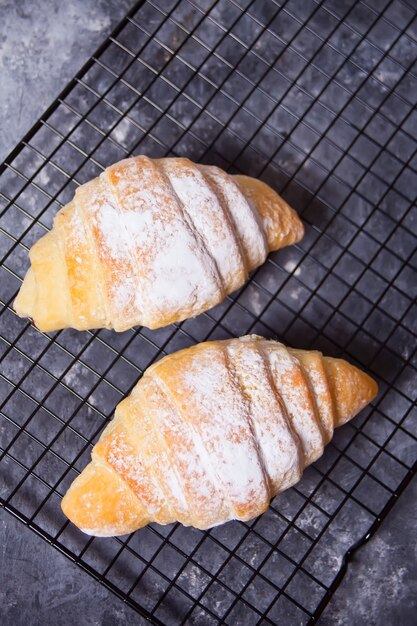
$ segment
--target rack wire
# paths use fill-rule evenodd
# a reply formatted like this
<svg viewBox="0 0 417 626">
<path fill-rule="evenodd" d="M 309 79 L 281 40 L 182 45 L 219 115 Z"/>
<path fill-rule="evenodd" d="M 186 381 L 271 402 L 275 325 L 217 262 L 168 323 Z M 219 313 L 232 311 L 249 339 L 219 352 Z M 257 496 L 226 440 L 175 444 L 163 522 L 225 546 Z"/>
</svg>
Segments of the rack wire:
<svg viewBox="0 0 417 626">
<path fill-rule="evenodd" d="M 373 533 L 417 469 L 417 413 L 415 405 L 417 382 L 417 211 L 416 14 L 409 0 L 352 1 L 312 0 L 145 0 L 137 4 L 0 167 L 0 361 L 1 505 L 154 623 L 203 624 L 314 623 L 330 599 L 342 577 L 350 554 Z M 204 533 L 176 525 L 152 525 L 125 538 L 87 538 L 65 519 L 59 506 L 62 495 L 89 458 L 91 448 L 121 398 L 130 391 L 146 367 L 165 354 L 203 340 L 252 333 L 278 338 L 292 346 L 309 347 L 356 362 L 380 381 L 380 395 L 375 403 L 337 433 L 321 459 L 306 471 L 300 484 L 275 499 L 267 513 L 250 523 L 232 522 Z M 28 248 L 51 226 L 56 211 L 71 198 L 77 185 L 86 182 L 114 161 L 139 152 L 155 157 L 180 155 L 265 179 L 298 210 L 306 225 L 306 237 L 297 245 L 273 254 L 240 291 L 200 317 L 155 332 L 140 328 L 120 334 L 107 331 L 42 333 L 14 315 L 11 305 L 28 266 Z"/>
</svg>

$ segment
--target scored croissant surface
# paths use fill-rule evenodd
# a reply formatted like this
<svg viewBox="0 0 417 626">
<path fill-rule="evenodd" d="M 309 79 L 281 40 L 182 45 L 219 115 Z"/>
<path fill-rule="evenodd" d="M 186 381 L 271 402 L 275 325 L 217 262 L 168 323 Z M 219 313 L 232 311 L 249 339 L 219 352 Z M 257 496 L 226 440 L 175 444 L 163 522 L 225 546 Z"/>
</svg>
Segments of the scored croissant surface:
<svg viewBox="0 0 417 626">
<path fill-rule="evenodd" d="M 53 228 L 30 249 L 31 266 L 13 306 L 19 315 L 32 318 L 39 329 L 46 332 L 71 327 L 81 330 L 104 327 L 122 331 L 139 324 L 153 329 L 194 316 L 218 304 L 227 295 L 243 285 L 250 271 L 262 264 L 269 252 L 299 241 L 303 235 L 303 226 L 294 210 L 265 183 L 246 176 L 230 176 L 216 166 L 198 165 L 185 158 L 150 159 L 144 155 L 124 160 L 109 167 L 97 178 L 79 187 L 73 200 L 57 213 Z"/>
<path fill-rule="evenodd" d="M 370 377 L 346 361 L 323 356 L 320 352 L 291 349 L 279 343 L 253 335 L 236 339 L 203 343 L 165 357 L 147 370 L 130 395 L 117 406 L 115 416 L 93 449 L 91 462 L 73 483 L 62 501 L 63 512 L 85 533 L 100 536 L 129 533 L 151 522 L 166 524 L 176 521 L 204 529 L 232 519 L 249 520 L 265 511 L 271 498 L 298 481 L 305 467 L 321 456 L 324 446 L 332 437 L 334 428 L 343 424 L 354 416 L 376 396 L 378 386 Z"/>
</svg>

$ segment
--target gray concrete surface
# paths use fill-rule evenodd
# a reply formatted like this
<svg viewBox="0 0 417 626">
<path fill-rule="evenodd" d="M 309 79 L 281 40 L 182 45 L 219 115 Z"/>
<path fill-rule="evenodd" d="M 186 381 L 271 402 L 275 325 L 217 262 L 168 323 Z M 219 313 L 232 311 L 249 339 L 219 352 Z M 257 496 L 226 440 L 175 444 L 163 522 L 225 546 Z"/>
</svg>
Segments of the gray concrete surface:
<svg viewBox="0 0 417 626">
<path fill-rule="evenodd" d="M 36 535 L 19 521 L 3 510 L 0 511 L 0 623 L 4 626 L 91 626 L 110 626 L 127 623 L 136 626 L 149 623 L 124 603 L 91 577 Z"/>
<path fill-rule="evenodd" d="M 340 626 L 350 624 L 357 626 L 373 626 L 397 624 L 399 626 L 414 626 L 417 622 L 417 554 L 416 531 L 417 509 L 417 480 L 414 478 L 373 538 L 356 553 L 338 590 L 319 621 L 320 626 Z"/>
<path fill-rule="evenodd" d="M 73 0 L 69 2 L 54 0 L 18 1 L 0 0 L 0 68 L 1 78 L 0 101 L 0 161 L 9 152 L 94 50 L 132 3 L 128 0 Z M 117 598 L 7 513 L 0 511 L 0 593 L 1 623 L 7 626 L 89 624 L 109 626 L 122 623 L 139 624 L 144 622 Z M 417 514 L 417 480 L 413 480 L 377 534 L 355 557 L 344 580 L 320 622 L 324 626 L 339 624 L 399 624 L 406 626 L 417 624 L 417 552 L 415 539 Z"/>
<path fill-rule="evenodd" d="M 72 0 L 66 3 L 55 0 L 0 0 L 0 72 L 1 76 L 0 99 L 0 162 L 28 130 L 100 44 L 107 35 L 134 4 L 133 0 Z"/>
</svg>

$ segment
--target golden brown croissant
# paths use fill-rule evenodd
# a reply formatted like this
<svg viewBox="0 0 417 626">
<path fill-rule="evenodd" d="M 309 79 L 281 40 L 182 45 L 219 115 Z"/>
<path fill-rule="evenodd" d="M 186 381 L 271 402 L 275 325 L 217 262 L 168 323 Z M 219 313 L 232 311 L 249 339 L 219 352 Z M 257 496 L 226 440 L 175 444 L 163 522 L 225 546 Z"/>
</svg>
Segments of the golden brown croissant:
<svg viewBox="0 0 417 626">
<path fill-rule="evenodd" d="M 124 160 L 108 168 L 97 178 L 77 189 L 74 199 L 57 213 L 53 229 L 36 243 L 30 251 L 31 266 L 13 306 L 19 315 L 31 317 L 38 328 L 45 332 L 71 327 L 81 330 L 104 327 L 122 331 L 139 324 L 153 329 L 194 316 L 216 305 L 245 282 L 249 272 L 263 263 L 269 252 L 299 241 L 303 235 L 303 226 L 296 213 L 266 183 L 244 176 L 230 176 L 215 166 L 197 165 L 184 158 L 150 159 L 144 155 Z"/>
<path fill-rule="evenodd" d="M 305 467 L 321 456 L 324 446 L 332 437 L 334 427 L 344 424 L 369 403 L 377 395 L 377 385 L 369 376 L 343 360 L 325 357 L 320 352 L 290 349 L 279 343 L 253 335 L 236 339 L 202 343 L 164 358 L 148 369 L 129 397 L 118 405 L 114 420 L 107 426 L 92 453 L 92 461 L 70 487 L 62 502 L 63 512 L 85 533 L 100 536 L 129 533 L 151 522 L 166 524 L 176 521 L 204 529 L 232 519 L 249 520 L 265 511 L 271 498 L 299 480 Z"/>
</svg>

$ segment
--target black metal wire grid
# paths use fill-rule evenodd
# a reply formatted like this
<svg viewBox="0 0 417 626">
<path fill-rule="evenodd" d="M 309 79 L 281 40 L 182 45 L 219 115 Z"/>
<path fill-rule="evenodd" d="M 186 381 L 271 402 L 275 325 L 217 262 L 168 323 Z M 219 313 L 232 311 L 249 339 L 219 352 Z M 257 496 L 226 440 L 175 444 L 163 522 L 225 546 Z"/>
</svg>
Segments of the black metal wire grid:
<svg viewBox="0 0 417 626">
<path fill-rule="evenodd" d="M 0 350 L 1 505 L 155 623 L 217 624 L 306 623 L 317 619 L 339 583 L 350 552 L 375 530 L 417 468 L 417 431 L 415 393 L 417 386 L 417 246 L 416 21 L 411 0 L 345 1 L 275 0 L 146 0 L 138 3 L 0 168 Z M 325 354 L 346 356 L 379 378 L 380 398 L 351 423 L 340 429 L 320 460 L 307 470 L 300 484 L 275 499 L 267 513 L 250 523 L 233 522 L 204 533 L 177 525 L 148 527 L 126 538 L 90 539 L 65 520 L 59 505 L 63 492 L 88 461 L 91 449 L 120 399 L 130 391 L 145 368 L 162 355 L 203 340 L 252 333 L 278 338 L 293 346 L 320 348 Z M 153 156 L 181 155 L 262 178 L 280 192 L 302 214 L 307 234 L 301 243 L 272 255 L 237 294 L 198 318 L 158 331 L 137 329 L 120 334 L 104 331 L 79 333 L 70 330 L 44 335 L 16 316 L 10 307 L 28 266 L 28 249 L 51 225 L 55 212 L 72 197 L 75 188 L 120 158 L 141 152 Z"/>
</svg>

